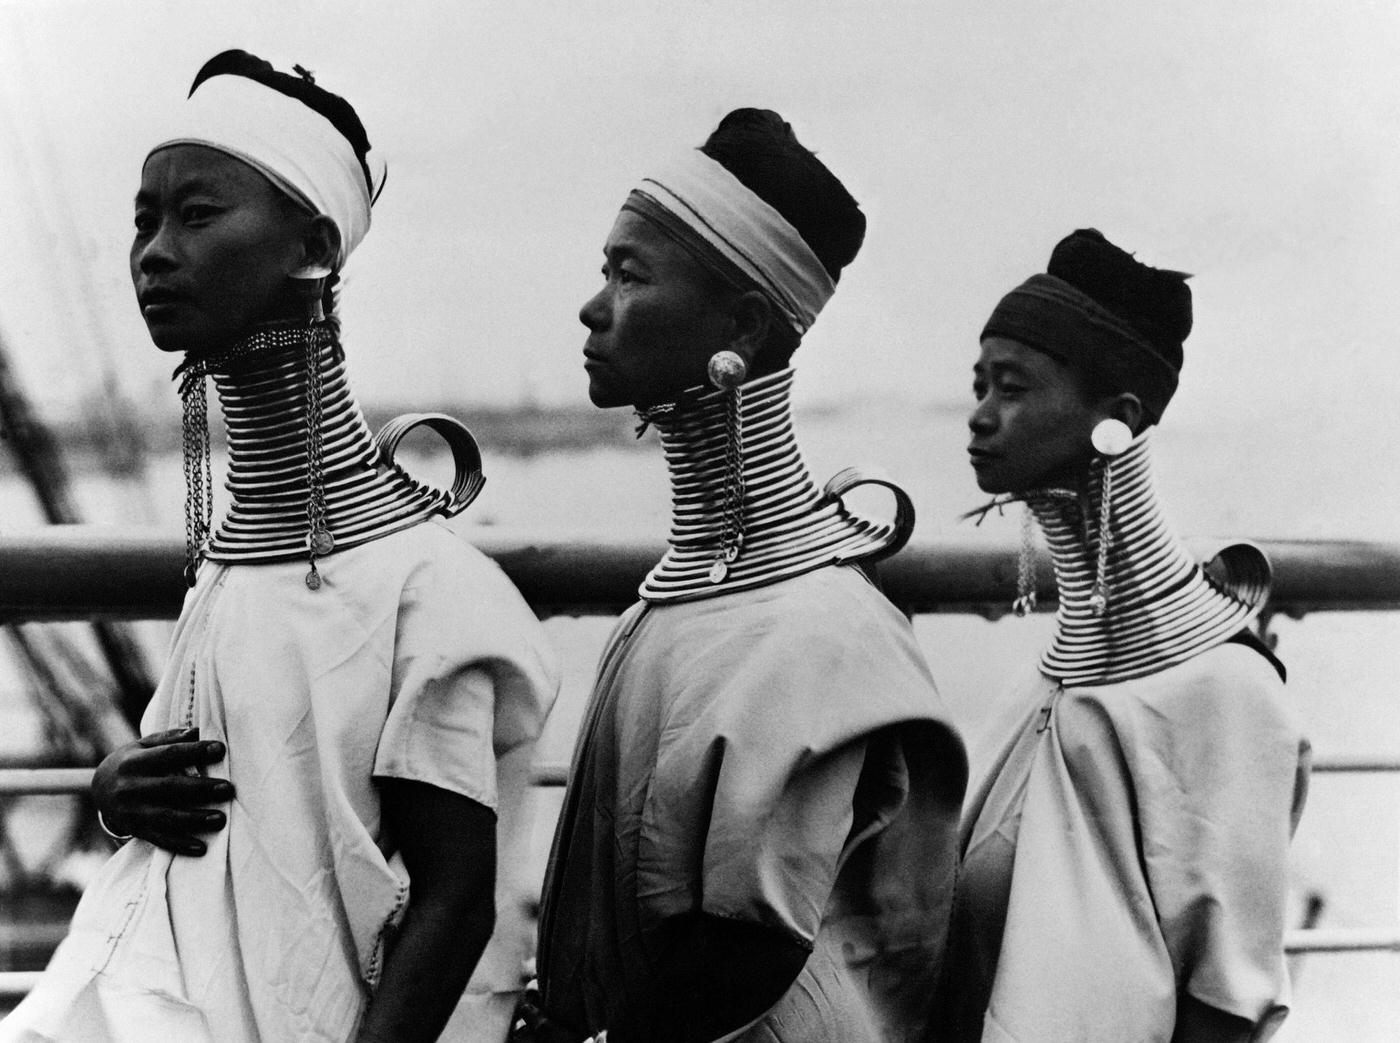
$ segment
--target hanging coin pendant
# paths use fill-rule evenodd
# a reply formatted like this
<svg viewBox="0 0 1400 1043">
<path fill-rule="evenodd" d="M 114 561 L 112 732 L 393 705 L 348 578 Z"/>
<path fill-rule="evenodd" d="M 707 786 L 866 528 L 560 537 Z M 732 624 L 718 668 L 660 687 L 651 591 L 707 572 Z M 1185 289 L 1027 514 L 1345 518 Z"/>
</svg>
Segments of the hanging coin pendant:
<svg viewBox="0 0 1400 1043">
<path fill-rule="evenodd" d="M 334 539 L 330 531 L 324 528 L 318 528 L 308 533 L 307 544 L 309 551 L 319 557 L 330 554 L 334 549 L 335 544 Z"/>
<path fill-rule="evenodd" d="M 1101 617 L 1106 613 L 1107 603 L 1107 598 L 1102 592 L 1096 592 L 1090 595 L 1088 604 L 1091 614 L 1095 617 Z"/>
<path fill-rule="evenodd" d="M 717 584 L 723 581 L 727 575 L 728 571 L 728 566 L 726 562 L 721 560 L 716 560 L 712 565 L 708 574 L 708 579 L 711 584 Z"/>
<path fill-rule="evenodd" d="M 724 553 L 724 562 L 732 564 L 738 557 L 740 552 L 740 548 L 737 544 L 726 549 Z"/>
<path fill-rule="evenodd" d="M 319 590 L 322 585 L 322 580 L 317 570 L 313 564 L 310 570 L 306 575 L 305 580 L 306 586 L 313 591 Z"/>
</svg>

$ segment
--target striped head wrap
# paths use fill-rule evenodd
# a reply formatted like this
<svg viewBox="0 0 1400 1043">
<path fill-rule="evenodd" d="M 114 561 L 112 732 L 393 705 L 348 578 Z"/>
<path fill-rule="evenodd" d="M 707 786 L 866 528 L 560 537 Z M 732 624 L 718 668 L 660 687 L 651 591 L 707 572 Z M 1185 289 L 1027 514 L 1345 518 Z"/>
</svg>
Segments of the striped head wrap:
<svg viewBox="0 0 1400 1043">
<path fill-rule="evenodd" d="M 287 196 L 311 212 L 331 218 L 340 233 L 341 244 L 335 267 L 337 271 L 366 235 L 371 222 L 371 207 L 384 183 L 385 169 L 371 150 L 362 125 L 348 102 L 316 86 L 307 72 L 298 77 L 274 71 L 269 64 L 241 51 L 228 51 L 210 60 L 197 76 L 188 98 L 171 119 L 149 154 L 185 143 L 204 146 L 226 153 L 259 171 Z"/>
<path fill-rule="evenodd" d="M 804 335 L 835 290 L 835 281 L 797 229 L 779 212 L 721 164 L 698 150 L 693 150 L 658 174 L 641 179 L 622 207 L 648 219 L 685 247 L 700 263 L 735 286 L 759 288 L 791 328 Z"/>
</svg>

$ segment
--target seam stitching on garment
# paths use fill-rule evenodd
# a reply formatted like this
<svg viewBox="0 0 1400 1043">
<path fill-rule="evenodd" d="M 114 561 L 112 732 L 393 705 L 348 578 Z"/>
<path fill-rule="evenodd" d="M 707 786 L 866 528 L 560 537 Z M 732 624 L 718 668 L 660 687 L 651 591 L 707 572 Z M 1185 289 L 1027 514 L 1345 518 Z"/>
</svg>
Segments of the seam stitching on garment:
<svg viewBox="0 0 1400 1043">
<path fill-rule="evenodd" d="M 377 987 L 381 975 L 386 936 L 393 925 L 393 922 L 406 903 L 409 889 L 409 884 L 400 881 L 392 908 L 382 922 L 376 934 L 369 967 L 366 970 L 365 980 L 372 988 Z"/>
</svg>

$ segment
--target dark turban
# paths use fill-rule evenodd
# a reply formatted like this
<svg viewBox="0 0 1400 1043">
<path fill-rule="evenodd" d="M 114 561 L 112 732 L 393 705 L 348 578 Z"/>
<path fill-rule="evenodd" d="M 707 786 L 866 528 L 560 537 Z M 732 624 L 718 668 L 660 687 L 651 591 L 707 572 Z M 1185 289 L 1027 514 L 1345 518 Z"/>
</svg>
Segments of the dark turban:
<svg viewBox="0 0 1400 1043">
<path fill-rule="evenodd" d="M 788 123 L 776 112 L 745 107 L 727 114 L 699 151 L 724 166 L 737 179 L 779 213 L 796 229 L 834 281 L 839 280 L 841 270 L 855 258 L 863 241 L 867 222 L 855 199 L 819 159 L 799 142 Z"/>
<path fill-rule="evenodd" d="M 1055 246 L 1045 275 L 1035 275 L 1001 299 L 981 334 L 982 338 L 1005 337 L 1052 355 L 1089 379 L 1094 384 L 1137 394 L 1152 422 L 1158 421 L 1176 389 L 1183 360 L 1183 343 L 1192 328 L 1191 293 L 1183 273 L 1143 265 L 1092 228 L 1076 231 Z"/>
</svg>

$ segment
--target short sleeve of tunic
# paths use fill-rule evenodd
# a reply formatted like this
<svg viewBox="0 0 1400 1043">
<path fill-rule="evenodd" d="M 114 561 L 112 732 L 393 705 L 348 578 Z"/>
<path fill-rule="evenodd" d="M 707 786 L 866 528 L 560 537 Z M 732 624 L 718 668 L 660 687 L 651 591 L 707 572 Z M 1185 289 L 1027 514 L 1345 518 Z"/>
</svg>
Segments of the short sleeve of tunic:
<svg viewBox="0 0 1400 1043">
<path fill-rule="evenodd" d="M 1142 728 L 1123 748 L 1134 778 L 1141 821 L 1142 857 L 1164 939 L 1180 983 L 1191 995 L 1210 1006 L 1256 1022 L 1287 998 L 1286 977 L 1281 959 L 1289 844 L 1306 796 L 1308 748 L 1287 711 L 1279 678 L 1265 659 L 1245 646 L 1227 645 L 1207 653 L 1213 668 L 1172 687 L 1144 686 L 1144 715 L 1123 727 Z"/>
<path fill-rule="evenodd" d="M 715 810 L 706 843 L 702 909 L 710 915 L 776 927 L 810 949 L 816 937 L 853 824 L 855 791 L 864 765 L 866 742 L 859 739 L 796 770 L 761 803 L 748 799 L 749 788 L 737 780 L 720 779 Z"/>
<path fill-rule="evenodd" d="M 965 776 L 961 745 L 946 726 L 932 719 L 942 707 L 906 620 L 862 579 L 831 568 L 791 585 L 791 593 L 754 594 L 754 601 L 698 610 L 686 621 L 686 642 L 677 642 L 672 673 L 681 690 L 661 731 L 655 774 L 645 806 L 638 888 L 649 910 L 658 916 L 685 911 L 695 899 L 706 914 L 774 927 L 810 949 L 822 925 L 841 866 L 854 848 L 883 828 L 909 798 L 911 760 L 936 759 L 951 767 L 946 784 L 953 821 Z"/>
<path fill-rule="evenodd" d="M 429 542 L 431 553 L 408 575 L 400 598 L 393 651 L 391 703 L 375 757 L 374 775 L 424 782 L 465 796 L 494 809 L 497 803 L 496 758 L 537 736 L 558 685 L 558 671 L 533 613 L 496 565 L 445 527 L 432 523 L 438 531 Z"/>
</svg>

